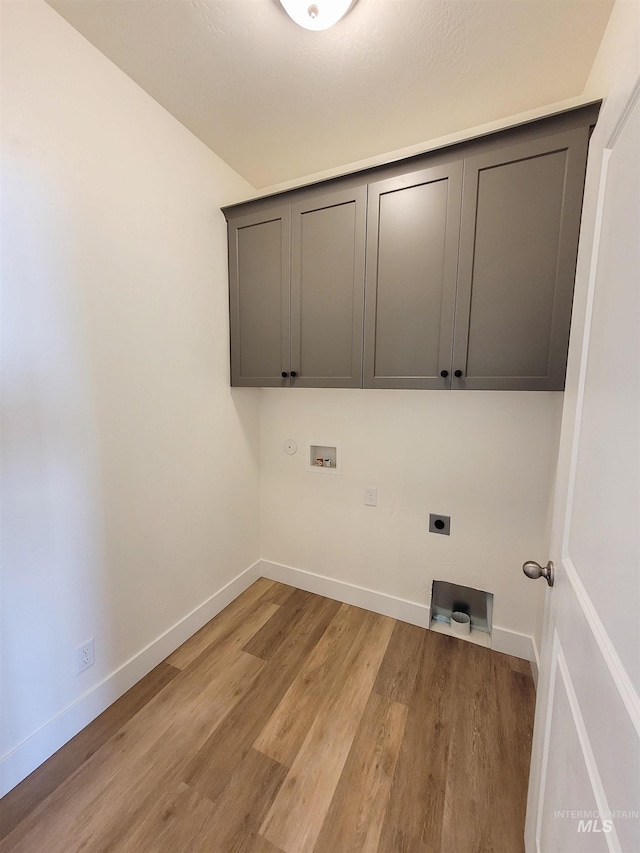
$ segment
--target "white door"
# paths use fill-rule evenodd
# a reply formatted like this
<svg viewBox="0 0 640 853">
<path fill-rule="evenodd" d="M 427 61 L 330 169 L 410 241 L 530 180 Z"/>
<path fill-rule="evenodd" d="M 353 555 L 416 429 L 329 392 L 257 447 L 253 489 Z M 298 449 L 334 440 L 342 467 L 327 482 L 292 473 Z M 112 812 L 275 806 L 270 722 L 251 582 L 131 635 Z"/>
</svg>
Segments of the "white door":
<svg viewBox="0 0 640 853">
<path fill-rule="evenodd" d="M 640 56 L 634 56 L 605 102 L 591 141 L 557 481 L 551 552 L 556 570 L 555 584 L 547 593 L 525 838 L 527 853 L 589 853 L 593 851 L 640 851 L 640 464 Z"/>
</svg>

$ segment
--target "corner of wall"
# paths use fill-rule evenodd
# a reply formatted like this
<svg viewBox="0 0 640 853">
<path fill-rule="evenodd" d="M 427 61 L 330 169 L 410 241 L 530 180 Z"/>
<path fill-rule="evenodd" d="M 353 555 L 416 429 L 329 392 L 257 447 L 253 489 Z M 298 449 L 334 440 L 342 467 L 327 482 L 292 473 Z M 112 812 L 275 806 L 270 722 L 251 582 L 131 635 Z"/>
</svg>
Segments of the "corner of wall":
<svg viewBox="0 0 640 853">
<path fill-rule="evenodd" d="M 629 55 L 633 52 L 635 43 L 635 53 L 639 48 L 638 43 L 640 28 L 640 4 L 635 0 L 616 0 L 613 6 L 607 27 L 604 34 L 590 73 L 584 88 L 584 97 L 591 99 L 597 99 L 606 97 L 612 89 L 615 78 L 618 74 L 620 57 Z"/>
</svg>

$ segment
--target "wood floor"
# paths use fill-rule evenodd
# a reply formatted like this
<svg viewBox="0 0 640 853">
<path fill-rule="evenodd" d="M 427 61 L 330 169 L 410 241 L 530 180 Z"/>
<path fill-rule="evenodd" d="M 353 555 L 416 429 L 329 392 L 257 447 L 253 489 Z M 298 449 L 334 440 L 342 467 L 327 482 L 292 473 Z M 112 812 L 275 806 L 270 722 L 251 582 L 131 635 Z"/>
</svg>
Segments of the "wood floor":
<svg viewBox="0 0 640 853">
<path fill-rule="evenodd" d="M 57 853 L 117 851 L 188 853 L 304 853 L 311 850 L 326 853 L 518 853 L 523 850 L 523 829 L 535 691 L 527 662 L 267 580 L 261 579 L 0 802 L 1 853 Z"/>
</svg>

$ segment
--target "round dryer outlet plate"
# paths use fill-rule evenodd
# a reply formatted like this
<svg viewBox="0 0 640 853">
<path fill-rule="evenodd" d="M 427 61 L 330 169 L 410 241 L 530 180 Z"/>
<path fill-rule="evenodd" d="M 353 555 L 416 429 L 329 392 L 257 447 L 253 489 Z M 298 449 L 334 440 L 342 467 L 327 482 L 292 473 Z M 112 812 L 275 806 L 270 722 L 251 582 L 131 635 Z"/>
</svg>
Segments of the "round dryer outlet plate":
<svg viewBox="0 0 640 853">
<path fill-rule="evenodd" d="M 297 451 L 297 443 L 293 439 L 289 439 L 284 442 L 283 448 L 284 452 L 288 455 L 294 455 Z"/>
</svg>

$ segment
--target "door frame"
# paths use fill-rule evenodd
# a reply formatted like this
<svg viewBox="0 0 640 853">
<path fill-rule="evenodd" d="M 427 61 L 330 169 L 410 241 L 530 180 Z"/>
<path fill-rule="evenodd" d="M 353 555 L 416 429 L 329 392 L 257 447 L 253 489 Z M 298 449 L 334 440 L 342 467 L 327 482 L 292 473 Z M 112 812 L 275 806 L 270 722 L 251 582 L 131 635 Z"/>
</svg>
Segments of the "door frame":
<svg viewBox="0 0 640 853">
<path fill-rule="evenodd" d="M 592 138 L 588 163 L 571 332 L 552 521 L 551 556 L 556 564 L 557 584 L 546 592 L 544 621 L 525 833 L 526 853 L 540 851 L 544 799 L 553 719 L 554 687 L 558 670 L 568 688 L 567 692 L 595 800 L 602 814 L 617 806 L 607 801 L 606 779 L 602 777 L 590 742 L 588 725 L 583 718 L 577 695 L 572 693 L 572 681 L 555 623 L 570 609 L 588 625 L 590 647 L 598 656 L 598 661 L 619 696 L 620 706 L 628 716 L 629 729 L 640 739 L 640 698 L 570 555 L 569 536 L 576 485 L 579 443 L 590 351 L 590 338 L 596 288 L 601 233 L 607 186 L 607 169 L 612 150 L 633 109 L 640 103 L 640 58 L 632 51 L 605 103 Z M 622 850 L 614 825 L 602 835 L 608 851 Z M 581 652 L 585 659 L 589 653 L 586 648 Z"/>
</svg>

